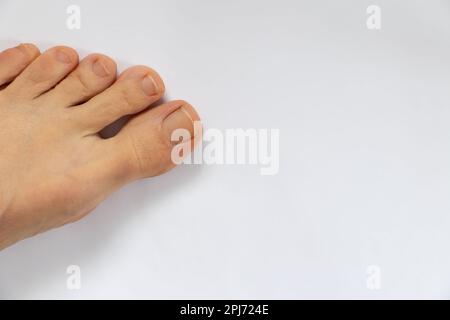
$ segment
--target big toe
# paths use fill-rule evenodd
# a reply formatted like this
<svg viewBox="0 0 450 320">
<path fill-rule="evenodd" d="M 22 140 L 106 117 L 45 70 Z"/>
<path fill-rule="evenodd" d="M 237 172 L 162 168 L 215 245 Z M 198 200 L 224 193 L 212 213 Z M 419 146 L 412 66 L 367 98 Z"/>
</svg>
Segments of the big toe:
<svg viewBox="0 0 450 320">
<path fill-rule="evenodd" d="M 126 169 L 130 174 L 133 179 L 155 176 L 168 171 L 180 163 L 192 150 L 197 142 L 201 137 L 201 130 L 200 119 L 194 108 L 188 103 L 182 100 L 178 100 L 167 103 L 146 111 L 133 117 L 127 125 L 114 138 L 110 139 L 116 154 L 124 164 Z"/>
</svg>

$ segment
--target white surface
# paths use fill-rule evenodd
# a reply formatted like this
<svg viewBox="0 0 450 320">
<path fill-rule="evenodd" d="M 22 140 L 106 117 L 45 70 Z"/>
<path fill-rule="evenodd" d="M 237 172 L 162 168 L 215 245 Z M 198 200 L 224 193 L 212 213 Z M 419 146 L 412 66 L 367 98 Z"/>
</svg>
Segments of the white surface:
<svg viewBox="0 0 450 320">
<path fill-rule="evenodd" d="M 2 49 L 19 41 L 37 42 L 43 48 L 56 44 L 70 45 L 84 53 L 102 52 L 116 58 L 122 67 L 134 64 L 147 64 L 160 71 L 167 84 L 169 98 L 184 98 L 198 107 L 207 128 L 281 128 L 281 168 L 277 176 L 260 176 L 257 166 L 186 166 L 156 179 L 135 183 L 114 194 L 90 216 L 81 222 L 23 242 L 0 253 L 0 298 L 450 298 L 450 44 L 450 4 L 449 0 L 395 1 L 390 0 L 230 1 L 193 0 L 111 1 L 34 1 L 0 0 L 0 40 Z M 370 32 L 366 27 L 366 7 L 375 3 L 382 8 L 382 30 Z M 69 31 L 65 25 L 68 4 L 78 4 L 82 11 L 82 29 Z M 74 263 L 82 269 L 82 290 L 66 290 L 66 268 Z M 367 289 L 367 268 L 370 264 L 381 267 L 381 290 Z"/>
</svg>

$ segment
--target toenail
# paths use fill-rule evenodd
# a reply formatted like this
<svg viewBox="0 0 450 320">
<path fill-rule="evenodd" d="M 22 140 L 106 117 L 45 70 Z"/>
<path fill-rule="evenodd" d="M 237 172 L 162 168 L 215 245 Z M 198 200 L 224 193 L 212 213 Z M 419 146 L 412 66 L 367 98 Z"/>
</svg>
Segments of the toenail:
<svg viewBox="0 0 450 320">
<path fill-rule="evenodd" d="M 155 80 L 149 75 L 145 76 L 142 82 L 142 86 L 143 90 L 147 95 L 151 96 L 155 95 L 159 93 L 159 87 Z"/>
<path fill-rule="evenodd" d="M 58 50 L 56 53 L 56 59 L 61 62 L 66 64 L 71 63 L 72 60 L 71 59 L 68 54 L 67 54 L 63 51 L 62 50 Z"/>
<path fill-rule="evenodd" d="M 187 110 L 182 106 L 172 113 L 164 120 L 163 125 L 164 130 L 169 140 L 171 141 L 172 134 L 175 130 L 180 129 L 185 129 L 189 131 L 192 139 L 194 134 L 193 129 L 193 120 L 191 116 Z M 173 144 L 177 144 L 181 141 L 172 141 Z"/>
<path fill-rule="evenodd" d="M 110 75 L 110 73 L 108 69 L 104 63 L 100 60 L 96 60 L 92 66 L 93 71 L 97 76 L 101 77 L 105 77 L 109 75 Z"/>
<path fill-rule="evenodd" d="M 23 43 L 16 47 L 20 52 L 27 56 L 33 55 L 33 56 L 35 55 L 36 47 L 30 44 L 24 43 Z"/>
</svg>

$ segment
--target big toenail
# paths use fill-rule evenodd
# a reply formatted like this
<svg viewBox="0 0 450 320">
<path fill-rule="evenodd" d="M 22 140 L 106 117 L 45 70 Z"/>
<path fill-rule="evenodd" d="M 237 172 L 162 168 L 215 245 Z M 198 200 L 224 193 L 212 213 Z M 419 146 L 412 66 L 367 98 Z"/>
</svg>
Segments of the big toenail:
<svg viewBox="0 0 450 320">
<path fill-rule="evenodd" d="M 66 53 L 61 50 L 60 50 L 56 52 L 56 59 L 61 62 L 66 64 L 71 63 L 71 61 L 70 57 Z"/>
<path fill-rule="evenodd" d="M 93 71 L 97 76 L 101 77 L 105 77 L 107 76 L 111 74 L 106 66 L 101 60 L 97 60 L 92 66 Z"/>
<path fill-rule="evenodd" d="M 193 138 L 193 121 L 188 111 L 182 107 L 181 107 L 172 113 L 164 120 L 163 124 L 163 128 L 169 140 L 171 140 L 172 134 L 175 130 L 180 129 L 185 129 L 189 130 L 191 134 L 191 138 Z M 171 141 L 175 144 L 177 144 L 182 141 Z"/>
<path fill-rule="evenodd" d="M 142 82 L 142 86 L 143 90 L 147 95 L 151 96 L 155 95 L 159 93 L 159 89 L 158 85 L 154 79 L 149 75 L 148 75 L 146 76 L 145 76 Z"/>
</svg>

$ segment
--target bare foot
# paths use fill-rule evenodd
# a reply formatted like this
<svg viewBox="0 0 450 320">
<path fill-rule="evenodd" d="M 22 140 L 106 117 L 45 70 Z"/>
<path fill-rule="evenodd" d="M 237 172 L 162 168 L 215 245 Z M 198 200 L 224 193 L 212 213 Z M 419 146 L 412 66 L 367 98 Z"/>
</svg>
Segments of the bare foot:
<svg viewBox="0 0 450 320">
<path fill-rule="evenodd" d="M 20 240 L 79 219 L 91 211 L 108 195 L 125 184 L 137 179 L 159 175 L 174 167 L 171 157 L 172 148 L 171 131 L 180 128 L 188 129 L 194 137 L 193 121 L 200 120 L 193 107 L 183 101 L 174 101 L 148 109 L 150 105 L 162 97 L 165 87 L 159 75 L 149 67 L 135 66 L 125 71 L 116 79 L 116 63 L 111 59 L 101 54 L 93 54 L 79 62 L 76 51 L 67 47 L 55 47 L 41 54 L 33 44 L 23 44 L 0 53 L 0 250 Z M 125 115 L 134 115 L 115 137 L 103 140 L 97 132 Z"/>
</svg>

